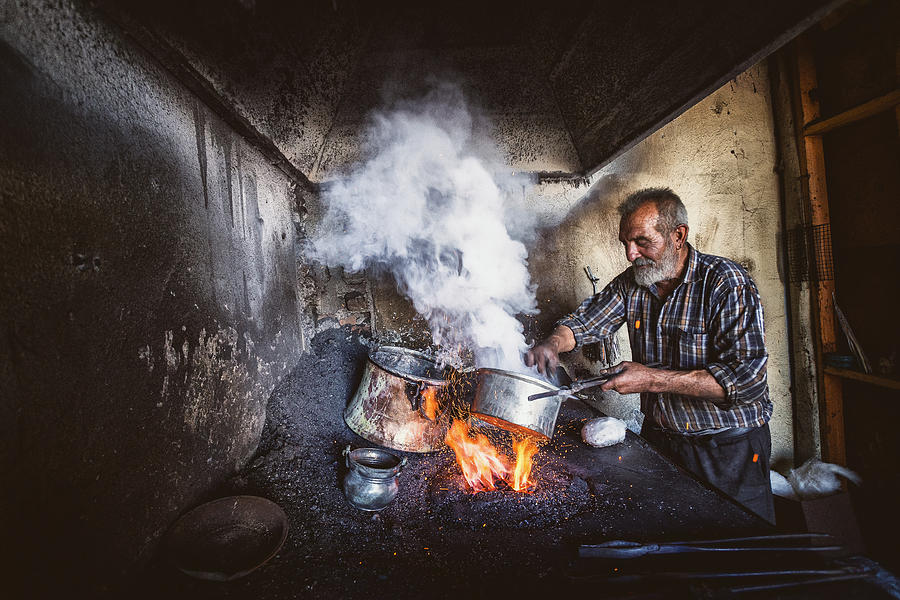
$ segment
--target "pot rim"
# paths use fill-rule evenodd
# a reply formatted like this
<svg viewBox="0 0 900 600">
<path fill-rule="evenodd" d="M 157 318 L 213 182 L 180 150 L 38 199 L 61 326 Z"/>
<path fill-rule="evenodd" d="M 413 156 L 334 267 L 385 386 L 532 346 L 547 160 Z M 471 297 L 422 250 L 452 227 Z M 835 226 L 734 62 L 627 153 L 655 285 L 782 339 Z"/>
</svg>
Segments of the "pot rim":
<svg viewBox="0 0 900 600">
<path fill-rule="evenodd" d="M 480 376 L 483 374 L 492 374 L 504 376 L 520 380 L 530 384 L 539 386 L 549 391 L 557 391 L 561 389 L 544 380 L 531 376 L 516 372 L 493 368 L 485 368 L 476 368 L 476 375 Z"/>
<path fill-rule="evenodd" d="M 369 352 L 368 359 L 375 365 L 391 374 L 410 381 L 416 382 L 420 382 L 440 387 L 446 386 L 449 383 L 447 379 L 436 379 L 424 376 L 419 376 L 408 373 L 403 373 L 398 370 L 385 365 L 381 363 L 374 358 L 375 354 L 381 351 L 386 351 L 390 353 L 403 354 L 407 354 L 426 361 L 437 366 L 437 362 L 433 358 L 422 352 L 401 347 L 388 345 L 377 346 Z"/>
<path fill-rule="evenodd" d="M 360 447 L 353 450 L 345 451 L 347 457 L 348 467 L 352 470 L 357 470 L 362 476 L 373 479 L 386 479 L 394 477 L 400 473 L 406 463 L 405 459 L 385 450 L 378 448 L 364 447 Z M 368 463 L 364 460 L 367 458 L 373 458 L 391 463 L 389 466 L 376 466 Z"/>
</svg>

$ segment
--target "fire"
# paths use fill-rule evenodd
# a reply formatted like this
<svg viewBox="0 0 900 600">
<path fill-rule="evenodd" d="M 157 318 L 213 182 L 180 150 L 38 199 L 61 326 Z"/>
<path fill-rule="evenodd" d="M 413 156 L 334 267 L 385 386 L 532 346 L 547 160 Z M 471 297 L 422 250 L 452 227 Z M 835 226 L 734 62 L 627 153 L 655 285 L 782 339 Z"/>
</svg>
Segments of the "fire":
<svg viewBox="0 0 900 600">
<path fill-rule="evenodd" d="M 435 421 L 438 415 L 439 405 L 437 399 L 437 388 L 431 387 L 426 387 L 422 392 L 423 408 L 426 417 L 431 421 Z"/>
<path fill-rule="evenodd" d="M 454 420 L 444 441 L 454 450 L 457 462 L 469 487 L 474 493 L 495 490 L 497 481 L 504 480 L 513 490 L 523 492 L 532 490 L 536 484 L 529 479 L 532 468 L 532 459 L 537 450 L 537 445 L 527 437 L 513 441 L 513 448 L 516 454 L 515 465 L 511 465 L 509 459 L 497 450 L 484 434 L 473 434 L 467 422 L 460 420 Z"/>
<path fill-rule="evenodd" d="M 454 450 L 457 461 L 470 488 L 475 492 L 496 489 L 495 480 L 505 478 L 510 472 L 507 460 L 504 456 L 500 455 L 484 434 L 477 434 L 473 437 L 466 422 L 459 420 L 454 420 L 444 441 Z"/>
<path fill-rule="evenodd" d="M 534 482 L 529 479 L 532 468 L 532 460 L 534 455 L 538 449 L 534 441 L 527 437 L 523 437 L 513 441 L 513 449 L 516 454 L 516 462 L 513 474 L 513 481 L 511 484 L 514 490 L 519 491 L 527 491 L 535 486 Z"/>
</svg>

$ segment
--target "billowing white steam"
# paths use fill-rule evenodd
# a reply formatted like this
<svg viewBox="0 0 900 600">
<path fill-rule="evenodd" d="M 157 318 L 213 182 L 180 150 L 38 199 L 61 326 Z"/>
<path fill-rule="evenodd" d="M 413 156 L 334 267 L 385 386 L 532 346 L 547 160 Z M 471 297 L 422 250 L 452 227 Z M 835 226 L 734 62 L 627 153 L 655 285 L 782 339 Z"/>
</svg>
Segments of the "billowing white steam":
<svg viewBox="0 0 900 600">
<path fill-rule="evenodd" d="M 525 369 L 520 355 L 526 349 L 522 325 L 514 315 L 535 312 L 536 301 L 526 265 L 527 253 L 522 242 L 512 239 L 505 223 L 514 216 L 512 206 L 482 160 L 477 157 L 472 117 L 458 89 L 442 85 L 420 101 L 374 115 L 368 134 L 367 160 L 323 193 L 327 211 L 311 245 L 312 259 L 353 271 L 371 267 L 391 271 L 399 289 L 428 321 L 434 342 L 453 356 L 461 348 L 473 351 L 477 365 L 519 371 Z"/>
</svg>

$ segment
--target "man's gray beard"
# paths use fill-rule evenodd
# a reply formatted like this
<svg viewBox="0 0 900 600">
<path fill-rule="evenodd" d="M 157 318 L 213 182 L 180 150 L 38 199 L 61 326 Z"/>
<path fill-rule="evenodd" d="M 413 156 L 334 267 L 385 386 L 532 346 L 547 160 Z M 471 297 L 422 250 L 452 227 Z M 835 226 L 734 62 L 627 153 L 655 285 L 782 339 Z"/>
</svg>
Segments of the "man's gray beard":
<svg viewBox="0 0 900 600">
<path fill-rule="evenodd" d="M 645 287 L 649 287 L 654 284 L 665 280 L 674 278 L 677 270 L 678 254 L 673 244 L 667 241 L 663 255 L 660 260 L 655 262 L 649 259 L 639 257 L 633 261 L 635 281 L 640 286 Z M 643 265 L 653 265 L 648 267 L 640 269 L 636 268 Z"/>
</svg>

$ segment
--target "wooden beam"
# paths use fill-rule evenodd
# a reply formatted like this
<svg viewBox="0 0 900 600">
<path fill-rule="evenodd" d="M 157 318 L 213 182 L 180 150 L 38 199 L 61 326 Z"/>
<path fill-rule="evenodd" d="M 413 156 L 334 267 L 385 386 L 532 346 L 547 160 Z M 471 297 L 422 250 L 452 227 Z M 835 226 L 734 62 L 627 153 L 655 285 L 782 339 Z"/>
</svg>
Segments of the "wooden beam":
<svg viewBox="0 0 900 600">
<path fill-rule="evenodd" d="M 820 433 L 822 444 L 822 457 L 825 462 L 846 465 L 846 457 L 841 378 L 825 372 L 823 354 L 836 351 L 836 329 L 833 302 L 834 280 L 813 281 L 813 319 L 817 332 L 816 354 Z M 830 224 L 829 208 L 825 172 L 825 161 L 821 135 L 811 135 L 800 138 L 801 168 L 804 172 L 808 215 L 812 226 Z M 795 45 L 800 117 L 799 123 L 808 123 L 820 119 L 820 107 L 815 95 L 818 85 L 811 41 L 808 34 L 799 37 Z M 824 251 L 831 252 L 830 244 Z"/>
<path fill-rule="evenodd" d="M 838 377 L 860 381 L 881 387 L 891 389 L 896 389 L 900 390 L 900 380 L 891 378 L 868 374 L 858 371 L 829 366 L 825 366 L 826 373 L 834 375 Z"/>
<path fill-rule="evenodd" d="M 889 93 L 869 101 L 863 104 L 845 111 L 826 119 L 807 123 L 803 131 L 805 136 L 820 135 L 832 130 L 892 109 L 900 103 L 900 90 L 895 90 Z"/>
</svg>

